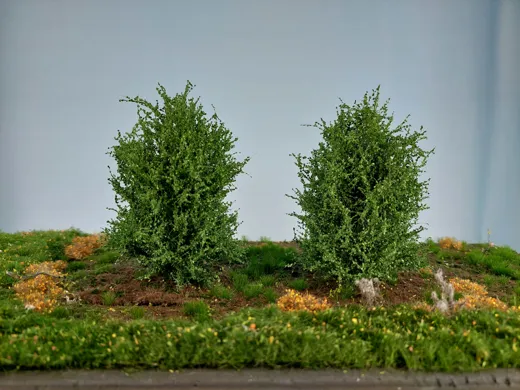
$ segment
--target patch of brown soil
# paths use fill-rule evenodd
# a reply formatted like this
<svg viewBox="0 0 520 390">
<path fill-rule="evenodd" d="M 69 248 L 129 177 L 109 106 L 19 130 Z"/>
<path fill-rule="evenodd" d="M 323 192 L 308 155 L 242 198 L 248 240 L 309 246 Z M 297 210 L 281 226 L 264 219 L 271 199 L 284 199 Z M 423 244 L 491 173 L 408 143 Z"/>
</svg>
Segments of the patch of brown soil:
<svg viewBox="0 0 520 390">
<path fill-rule="evenodd" d="M 135 275 L 135 270 L 132 266 L 124 265 L 117 265 L 112 272 L 95 276 L 94 287 L 89 287 L 77 293 L 84 303 L 96 306 L 103 306 L 103 293 L 112 292 L 117 296 L 112 307 L 115 311 L 109 311 L 110 317 L 123 318 L 130 318 L 126 310 L 132 306 L 142 306 L 148 314 L 156 318 L 183 317 L 183 308 L 184 304 L 191 301 L 204 300 L 210 307 L 213 317 L 218 318 L 228 313 L 247 307 L 258 307 L 265 306 L 267 302 L 264 297 L 254 298 L 249 300 L 237 293 L 229 300 L 211 297 L 208 290 L 194 287 L 186 287 L 172 292 L 174 285 L 158 278 L 154 278 L 150 280 L 136 280 Z"/>
<path fill-rule="evenodd" d="M 139 305 L 153 308 L 154 313 L 162 317 L 161 313 L 181 313 L 184 303 L 195 300 L 204 300 L 211 308 L 215 315 L 221 315 L 247 307 L 258 307 L 268 304 L 264 297 L 247 299 L 237 292 L 230 300 L 209 297 L 208 290 L 191 287 L 184 288 L 176 292 L 169 292 L 158 286 L 146 281 L 137 281 L 131 277 L 132 273 L 131 269 L 126 269 L 124 281 L 117 284 L 109 283 L 114 279 L 103 275 L 99 275 L 96 289 L 91 289 L 81 292 L 82 301 L 97 305 L 103 305 L 101 292 L 108 291 L 113 291 L 119 296 L 114 304 L 118 306 L 126 306 Z M 420 301 L 424 299 L 424 291 L 432 286 L 432 281 L 426 280 L 417 273 L 400 273 L 396 285 L 382 284 L 381 289 L 384 305 L 394 305 Z M 311 286 L 307 292 L 321 298 L 327 298 L 336 305 L 341 306 L 348 304 L 361 304 L 361 296 L 358 292 L 352 299 L 339 299 L 335 302 L 330 296 L 330 291 L 335 287 L 331 285 Z M 285 293 L 287 286 L 278 282 L 273 288 L 280 296 Z M 121 279 L 121 272 L 117 273 Z"/>
<path fill-rule="evenodd" d="M 238 296 L 230 300 L 226 300 L 204 299 L 210 308 L 211 318 L 218 319 L 244 308 L 251 307 L 265 307 L 268 303 L 262 299 L 257 299 L 247 300 L 242 297 Z M 147 305 L 142 307 L 145 312 L 145 318 L 159 320 L 168 320 L 173 318 L 178 319 L 190 319 L 184 314 L 183 305 L 171 306 L 159 306 Z M 130 306 L 112 306 L 107 308 L 105 315 L 113 319 L 125 320 L 131 320 Z M 199 299 L 187 299 L 182 301 L 183 304 L 190 301 L 195 301 Z"/>
<path fill-rule="evenodd" d="M 209 295 L 207 290 L 190 287 L 182 289 L 177 292 L 166 291 L 165 288 L 149 281 L 138 281 L 133 278 L 133 270 L 129 267 L 116 268 L 115 274 L 98 275 L 96 279 L 96 289 L 90 288 L 79 293 L 84 303 L 99 306 L 103 305 L 102 292 L 113 291 L 118 296 L 112 309 L 107 308 L 107 315 L 121 319 L 131 319 L 128 309 L 132 306 L 138 305 L 144 307 L 148 318 L 162 319 L 173 318 L 184 318 L 183 305 L 187 302 L 201 300 L 209 304 L 213 318 L 220 318 L 227 314 L 249 307 L 262 307 L 269 304 L 265 298 L 261 297 L 248 300 L 239 293 L 235 293 L 232 299 L 217 299 Z M 432 288 L 435 283 L 432 278 L 425 279 L 417 272 L 404 272 L 399 274 L 396 285 L 382 284 L 381 289 L 382 300 L 381 304 L 387 306 L 424 301 L 424 292 Z M 330 296 L 330 291 L 335 288 L 332 284 L 319 286 L 311 283 L 308 292 L 319 298 L 327 298 L 332 305 L 338 307 L 354 304 L 362 304 L 361 294 L 357 293 L 354 297 L 347 299 L 341 298 L 336 300 Z M 279 282 L 273 288 L 280 296 L 285 293 L 287 286 Z M 117 275 L 119 283 L 113 283 Z"/>
<path fill-rule="evenodd" d="M 432 281 L 425 279 L 419 274 L 415 272 L 401 272 L 399 274 L 397 284 L 394 286 L 387 284 L 382 284 L 381 291 L 385 305 L 394 305 L 419 302 L 424 300 L 424 292 L 432 286 Z"/>
<path fill-rule="evenodd" d="M 192 287 L 188 287 L 174 293 L 166 290 L 168 286 L 165 282 L 161 287 L 155 280 L 149 281 L 140 281 L 135 278 L 135 270 L 129 266 L 115 267 L 114 273 L 101 274 L 95 277 L 95 287 L 86 289 L 80 292 L 80 296 L 83 301 L 90 304 L 99 305 L 103 304 L 103 293 L 111 291 L 117 295 L 114 305 L 119 306 L 139 305 L 146 306 L 180 306 L 190 298 L 196 298 L 201 296 L 201 290 Z"/>
<path fill-rule="evenodd" d="M 109 315 L 121 318 L 130 318 L 129 307 L 138 305 L 144 308 L 148 317 L 159 318 L 184 318 L 183 307 L 186 302 L 202 300 L 210 306 L 213 317 L 218 318 L 246 307 L 261 307 L 268 304 L 267 300 L 263 297 L 248 300 L 241 294 L 235 292 L 233 298 L 228 300 L 211 297 L 208 290 L 191 287 L 176 290 L 174 284 L 159 278 L 141 281 L 136 279 L 137 267 L 131 264 L 120 264 L 115 266 L 111 272 L 95 276 L 91 287 L 86 288 L 79 292 L 82 301 L 88 304 L 98 306 L 103 305 L 103 292 L 113 291 L 117 297 L 114 303 L 114 311 L 106 309 Z M 395 286 L 384 282 L 381 287 L 382 305 L 389 306 L 424 301 L 426 292 L 437 286 L 433 276 L 424 278 L 419 272 L 400 272 Z M 475 270 L 462 261 L 453 259 L 449 260 L 449 265 L 444 261 L 440 261 L 432 254 L 427 254 L 429 262 L 435 272 L 438 267 L 442 268 L 447 279 L 456 276 L 475 281 L 483 285 L 484 275 L 475 274 Z M 330 292 L 336 287 L 333 283 L 325 284 L 316 282 L 310 274 L 306 276 L 310 286 L 307 291 L 319 298 L 327 298 L 329 302 L 335 306 L 343 307 L 352 304 L 362 304 L 361 294 L 357 293 L 350 299 L 331 297 Z M 505 286 L 494 286 L 488 290 L 491 296 L 501 298 L 514 288 L 516 282 L 512 281 Z M 228 287 L 232 284 L 229 275 L 230 269 L 226 268 L 221 271 L 221 282 Z M 288 287 L 279 280 L 273 288 L 279 296 L 283 295 Z M 292 248 L 299 250 L 298 245 L 294 242 L 273 242 L 284 248 Z M 267 242 L 247 242 L 246 245 L 263 247 Z"/>
</svg>

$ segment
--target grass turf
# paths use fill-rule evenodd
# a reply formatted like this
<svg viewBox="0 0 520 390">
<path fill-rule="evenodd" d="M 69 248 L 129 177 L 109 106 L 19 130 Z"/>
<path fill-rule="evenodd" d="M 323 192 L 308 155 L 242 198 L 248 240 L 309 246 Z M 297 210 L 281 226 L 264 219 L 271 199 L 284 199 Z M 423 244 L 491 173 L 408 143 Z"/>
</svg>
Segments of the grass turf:
<svg viewBox="0 0 520 390">
<path fill-rule="evenodd" d="M 111 368 L 135 368 L 256 367 L 349 368 L 402 368 L 427 371 L 470 371 L 488 368 L 511 368 L 520 366 L 518 339 L 520 332 L 520 317 L 518 313 L 489 310 L 466 311 L 450 316 L 413 309 L 407 303 L 427 300 L 435 285 L 432 275 L 424 270 L 402 274 L 396 282 L 383 285 L 383 306 L 372 310 L 361 306 L 354 290 L 349 289 L 330 295 L 333 286 L 321 285 L 310 275 L 292 270 L 289 266 L 299 254 L 291 243 L 274 244 L 264 237 L 260 242 L 248 243 L 245 266 L 223 270 L 220 283 L 205 289 L 187 289 L 179 291 L 161 279 L 139 281 L 139 265 L 103 248 L 85 259 L 68 263 L 67 278 L 74 290 L 87 298 L 82 304 L 60 305 L 50 315 L 27 311 L 11 290 L 15 280 L 5 272 L 15 270 L 21 273 L 27 265 L 45 261 L 66 259 L 64 248 L 75 237 L 86 234 L 74 229 L 64 231 L 40 231 L 12 234 L 0 233 L 0 369 Z M 518 305 L 520 265 L 520 256 L 508 247 L 489 248 L 484 244 L 464 244 L 461 250 L 447 249 L 430 240 L 421 246 L 421 254 L 432 268 L 443 267 L 447 276 L 469 279 L 486 286 L 490 294 L 509 304 Z M 284 313 L 272 305 L 287 287 L 327 297 L 334 303 L 334 308 L 320 313 Z"/>
</svg>

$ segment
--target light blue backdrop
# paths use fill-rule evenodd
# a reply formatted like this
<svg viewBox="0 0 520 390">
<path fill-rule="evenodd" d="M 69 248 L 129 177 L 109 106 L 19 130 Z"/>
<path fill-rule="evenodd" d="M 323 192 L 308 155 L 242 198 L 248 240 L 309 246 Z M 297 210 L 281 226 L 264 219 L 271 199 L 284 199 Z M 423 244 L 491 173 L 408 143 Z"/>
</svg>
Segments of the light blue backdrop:
<svg viewBox="0 0 520 390">
<path fill-rule="evenodd" d="M 520 249 L 520 153 L 520 1 L 516 0 L 248 0 L 135 1 L 131 0 L 3 0 L 0 6 L 0 228 L 5 231 L 76 227 L 86 231 L 99 231 L 113 215 L 105 208 L 113 206 L 114 195 L 107 182 L 110 159 L 105 154 L 118 130 L 129 131 L 136 120 L 135 106 L 117 102 L 124 95 L 138 95 L 154 101 L 157 82 L 161 82 L 171 95 L 184 89 L 187 78 L 197 85 L 194 92 L 209 111 L 211 103 L 239 140 L 238 151 L 253 158 L 245 170 L 253 177 L 241 176 L 234 197 L 243 222 L 238 233 L 255 239 L 262 235 L 278 240 L 291 239 L 295 219 L 285 215 L 295 209 L 294 203 L 283 195 L 299 184 L 291 152 L 308 154 L 320 139 L 318 131 L 299 125 L 333 117 L 340 97 L 349 104 L 380 83 L 383 97 L 392 99 L 390 105 L 399 120 L 410 113 L 413 126 L 424 125 L 430 139 L 423 146 L 438 148 L 427 167 L 431 183 L 430 209 L 420 219 L 430 227 L 425 236 L 451 235 L 470 241 L 485 241 L 488 226 L 492 231 L 492 241 Z"/>
</svg>

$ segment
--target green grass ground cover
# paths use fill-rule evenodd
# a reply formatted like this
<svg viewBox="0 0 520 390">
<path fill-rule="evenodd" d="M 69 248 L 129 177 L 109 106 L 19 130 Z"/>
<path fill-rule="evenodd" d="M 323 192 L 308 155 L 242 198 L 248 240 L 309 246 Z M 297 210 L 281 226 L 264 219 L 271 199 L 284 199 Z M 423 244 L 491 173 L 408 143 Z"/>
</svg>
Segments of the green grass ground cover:
<svg viewBox="0 0 520 390">
<path fill-rule="evenodd" d="M 313 277 L 292 267 L 299 252 L 288 244 L 275 244 L 265 238 L 258 243 L 250 243 L 244 264 L 231 269 L 223 269 L 220 282 L 205 289 L 177 290 L 159 280 L 139 280 L 140 271 L 137 264 L 103 248 L 81 261 L 68 261 L 67 278 L 77 293 L 84 293 L 93 300 L 70 305 L 62 304 L 49 314 L 27 311 L 11 289 L 15 281 L 5 271 L 22 273 L 27 265 L 50 260 L 65 260 L 64 247 L 83 232 L 71 229 L 66 231 L 40 231 L 14 234 L 0 233 L 0 368 L 5 370 L 20 369 L 93 368 L 157 368 L 234 367 L 371 368 L 401 368 L 430 371 L 469 371 L 490 368 L 507 368 L 519 366 L 520 317 L 519 313 L 488 310 L 465 311 L 451 316 L 411 309 L 410 303 L 426 300 L 435 288 L 433 277 L 425 271 L 404 274 L 394 283 L 384 284 L 382 306 L 374 310 L 361 306 L 354 289 L 331 295 L 332 286 L 317 285 Z M 508 247 L 490 248 L 484 244 L 465 244 L 463 250 L 443 249 L 431 240 L 422 245 L 420 254 L 431 268 L 443 267 L 447 276 L 474 280 L 487 287 L 490 295 L 512 305 L 520 305 L 518 278 L 520 267 L 520 256 Z M 283 313 L 272 303 L 289 287 L 327 298 L 333 303 L 333 309 L 318 313 Z M 140 294 L 148 298 L 137 306 L 134 301 Z"/>
<path fill-rule="evenodd" d="M 198 321 L 156 321 L 136 320 L 128 322 L 67 319 L 33 313 L 14 318 L 0 320 L 0 364 L 3 369 L 116 368 L 127 367 L 173 369 L 201 367 L 233 367 L 364 368 L 376 367 L 434 371 L 471 371 L 485 368 L 516 367 L 520 366 L 520 352 L 517 347 L 520 324 L 518 314 L 469 311 L 449 319 L 442 315 L 410 310 L 405 307 L 369 310 L 359 307 L 332 310 L 314 315 L 309 313 L 282 313 L 276 307 L 260 309 L 249 309 L 219 320 L 213 320 L 207 317 Z"/>
</svg>

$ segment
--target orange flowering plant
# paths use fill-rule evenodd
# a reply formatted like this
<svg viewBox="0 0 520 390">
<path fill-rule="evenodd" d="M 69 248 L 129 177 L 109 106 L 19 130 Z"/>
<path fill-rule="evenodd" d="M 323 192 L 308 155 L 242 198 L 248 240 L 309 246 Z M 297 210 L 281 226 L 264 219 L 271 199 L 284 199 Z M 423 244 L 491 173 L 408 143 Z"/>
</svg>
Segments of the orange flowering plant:
<svg viewBox="0 0 520 390">
<path fill-rule="evenodd" d="M 439 239 L 439 246 L 443 249 L 454 249 L 459 251 L 463 249 L 463 244 L 462 242 L 450 237 L 444 237 Z"/>
<path fill-rule="evenodd" d="M 65 255 L 70 259 L 80 260 L 85 258 L 91 255 L 96 250 L 103 246 L 106 240 L 105 236 L 102 234 L 95 234 L 83 237 L 79 236 L 72 239 L 72 244 L 65 248 Z"/>
<path fill-rule="evenodd" d="M 517 309 L 513 307 L 510 307 L 505 303 L 496 298 L 490 297 L 485 287 L 483 286 L 465 279 L 453 278 L 449 281 L 454 287 L 455 291 L 465 295 L 461 300 L 460 308 L 467 309 L 474 309 L 481 308 L 494 309 L 504 311 Z"/>
<path fill-rule="evenodd" d="M 60 281 L 66 276 L 63 272 L 67 266 L 65 262 L 61 261 L 48 261 L 42 263 L 32 264 L 27 267 L 24 272 L 25 276 L 20 279 L 13 287 L 17 297 L 24 303 L 26 308 L 41 312 L 52 312 L 62 298 L 66 298 L 69 302 L 68 292 L 62 285 Z"/>
<path fill-rule="evenodd" d="M 305 311 L 314 312 L 326 310 L 331 307 L 329 303 L 326 298 L 320 299 L 308 293 L 302 294 L 296 291 L 291 289 L 287 289 L 286 294 L 280 297 L 277 301 L 277 307 L 284 311 Z"/>
<path fill-rule="evenodd" d="M 441 269 L 435 275 L 441 287 L 441 295 L 440 299 L 434 291 L 431 298 L 434 300 L 434 306 L 432 307 L 423 302 L 415 305 L 414 308 L 430 311 L 437 309 L 443 312 L 477 309 L 493 309 L 503 311 L 513 310 L 518 311 L 517 307 L 510 307 L 505 303 L 496 298 L 490 297 L 485 287 L 477 283 L 457 277 L 451 278 L 448 282 L 444 281 Z M 464 296 L 458 300 L 454 300 L 454 293 L 458 293 Z"/>
</svg>

